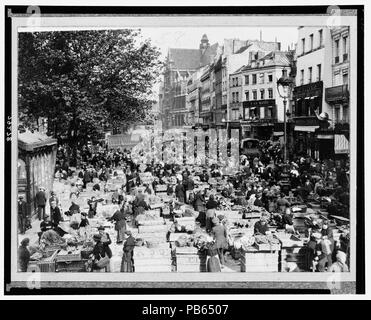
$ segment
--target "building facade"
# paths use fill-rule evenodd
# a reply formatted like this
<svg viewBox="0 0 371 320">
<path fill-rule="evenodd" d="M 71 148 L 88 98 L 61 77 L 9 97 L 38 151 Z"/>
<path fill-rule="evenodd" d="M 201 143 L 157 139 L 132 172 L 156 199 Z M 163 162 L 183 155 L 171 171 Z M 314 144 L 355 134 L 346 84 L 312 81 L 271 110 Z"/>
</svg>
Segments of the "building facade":
<svg viewBox="0 0 371 320">
<path fill-rule="evenodd" d="M 239 91 L 242 98 L 241 102 L 240 113 L 243 122 L 242 129 L 242 136 L 266 140 L 270 139 L 274 133 L 275 124 L 279 123 L 283 124 L 284 118 L 284 106 L 283 99 L 279 94 L 277 90 L 277 80 L 285 74 L 288 75 L 292 73 L 293 52 L 289 52 L 273 51 L 259 59 L 253 60 L 247 65 L 243 67 L 230 77 L 232 84 L 238 80 L 241 84 L 241 88 Z M 289 97 L 286 108 L 290 111 L 290 103 L 291 97 Z M 230 90 L 232 95 L 234 90 Z M 280 131 L 283 135 L 282 129 Z"/>
<path fill-rule="evenodd" d="M 164 129 L 182 127 L 188 122 L 188 111 L 186 106 L 187 96 L 187 89 L 189 77 L 201 67 L 209 64 L 215 56 L 218 44 L 210 45 L 206 35 L 203 35 L 198 49 L 186 49 L 170 48 L 168 52 L 163 75 L 164 77 L 164 87 L 163 106 L 161 116 Z"/>
<path fill-rule="evenodd" d="M 333 127 L 333 132 L 329 132 L 328 137 L 334 140 L 334 156 L 338 158 L 343 156 L 349 154 L 349 121 L 350 107 L 349 94 L 350 88 L 349 77 L 350 73 L 349 62 L 350 58 L 349 53 L 349 26 L 343 26 L 341 27 L 336 27 L 331 30 L 332 50 L 332 85 L 325 89 L 325 97 L 326 101 L 331 107 L 329 114 L 331 119 L 331 130 Z"/>
<path fill-rule="evenodd" d="M 329 29 L 325 27 L 299 27 L 298 32 L 298 43 L 296 49 L 296 64 L 297 68 L 296 83 L 293 94 L 295 104 L 293 109 L 294 133 L 294 148 L 297 154 L 308 155 L 316 159 L 331 157 L 334 149 L 333 142 L 327 133 L 330 125 L 326 119 L 327 115 L 331 114 L 331 108 L 325 98 L 325 87 L 332 87 L 332 66 L 331 59 L 332 55 L 331 34 Z"/>
</svg>

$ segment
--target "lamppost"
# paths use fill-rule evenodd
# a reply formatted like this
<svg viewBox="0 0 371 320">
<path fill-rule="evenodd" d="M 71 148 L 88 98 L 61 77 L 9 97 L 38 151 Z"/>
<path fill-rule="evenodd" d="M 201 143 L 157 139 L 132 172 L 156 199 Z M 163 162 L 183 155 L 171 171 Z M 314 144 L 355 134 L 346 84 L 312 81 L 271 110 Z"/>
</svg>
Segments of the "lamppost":
<svg viewBox="0 0 371 320">
<path fill-rule="evenodd" d="M 287 158 L 287 134 L 286 130 L 287 124 L 287 119 L 286 110 L 287 100 L 290 96 L 293 84 L 293 81 L 291 77 L 289 77 L 283 73 L 283 75 L 277 82 L 277 90 L 281 98 L 283 98 L 284 110 L 284 163 L 286 166 Z"/>
</svg>

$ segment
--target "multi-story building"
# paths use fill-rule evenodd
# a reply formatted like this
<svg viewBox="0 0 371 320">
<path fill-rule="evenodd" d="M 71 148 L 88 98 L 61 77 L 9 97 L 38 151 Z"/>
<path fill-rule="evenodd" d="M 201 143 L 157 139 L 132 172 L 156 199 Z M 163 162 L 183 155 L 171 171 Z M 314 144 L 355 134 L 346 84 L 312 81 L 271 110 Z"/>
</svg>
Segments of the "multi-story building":
<svg viewBox="0 0 371 320">
<path fill-rule="evenodd" d="M 188 78 L 187 87 L 187 94 L 186 107 L 188 111 L 188 118 L 186 122 L 186 126 L 193 126 L 199 123 L 201 103 L 201 77 L 203 73 L 210 67 L 206 66 L 201 68 L 200 68 L 195 72 Z"/>
<path fill-rule="evenodd" d="M 210 63 L 215 56 L 218 44 L 210 46 L 206 35 L 203 35 L 201 40 L 199 49 L 181 49 L 173 48 L 169 49 L 165 65 L 164 76 L 164 91 L 162 117 L 164 129 L 174 127 L 182 127 L 186 122 L 188 111 L 186 107 L 187 85 L 190 76 L 201 67 Z"/>
<path fill-rule="evenodd" d="M 249 40 L 229 39 L 225 39 L 220 51 L 221 53 L 222 81 L 222 95 L 221 110 L 224 112 L 216 112 L 219 116 L 216 120 L 216 124 L 220 124 L 222 119 L 229 121 L 232 121 L 232 116 L 231 107 L 232 101 L 229 97 L 229 89 L 231 88 L 230 77 L 229 75 L 244 65 L 248 64 L 253 59 L 258 59 L 272 51 L 280 50 L 280 43 L 276 42 L 267 42 L 260 40 Z M 237 112 L 237 109 L 234 104 L 234 116 Z M 219 105 L 218 102 L 215 104 Z"/>
<path fill-rule="evenodd" d="M 336 156 L 349 153 L 349 81 L 349 76 L 350 72 L 349 67 L 349 26 L 342 26 L 340 27 L 336 27 L 331 30 L 332 56 L 332 61 L 330 62 L 332 65 L 332 84 L 325 89 L 325 97 L 326 101 L 331 107 L 329 114 L 332 121 L 332 126 L 334 130 L 334 151 Z M 331 132 L 327 137 L 332 137 Z"/>
<path fill-rule="evenodd" d="M 246 137 L 252 137 L 266 140 L 271 138 L 273 134 L 275 124 L 284 122 L 284 107 L 283 98 L 278 94 L 276 82 L 283 75 L 288 75 L 292 73 L 293 56 L 293 52 L 273 51 L 259 59 L 253 59 L 248 65 L 244 66 L 230 76 L 231 92 L 230 91 L 231 102 L 232 120 L 243 118 L 242 135 Z M 289 110 L 289 104 L 286 109 Z M 288 100 L 292 100 L 290 96 Z"/>
<path fill-rule="evenodd" d="M 212 121 L 212 113 L 211 109 L 212 105 L 212 97 L 211 93 L 212 89 L 212 80 L 210 76 L 211 74 L 211 67 L 209 66 L 204 72 L 201 77 L 200 98 L 201 106 L 199 116 L 199 123 L 204 124 L 210 124 Z"/>
<path fill-rule="evenodd" d="M 331 59 L 332 55 L 331 34 L 329 28 L 323 27 L 298 27 L 298 43 L 296 49 L 296 64 L 297 68 L 296 79 L 296 87 L 294 88 L 293 97 L 295 104 L 293 108 L 293 120 L 295 125 L 293 134 L 294 136 L 294 148 L 296 153 L 310 156 L 314 158 L 329 158 L 333 152 L 333 142 L 326 133 L 329 126 L 329 122 L 325 120 L 322 121 L 320 115 L 326 118 L 326 114 L 331 114 L 331 108 L 325 99 L 325 87 L 332 87 L 332 68 Z"/>
</svg>

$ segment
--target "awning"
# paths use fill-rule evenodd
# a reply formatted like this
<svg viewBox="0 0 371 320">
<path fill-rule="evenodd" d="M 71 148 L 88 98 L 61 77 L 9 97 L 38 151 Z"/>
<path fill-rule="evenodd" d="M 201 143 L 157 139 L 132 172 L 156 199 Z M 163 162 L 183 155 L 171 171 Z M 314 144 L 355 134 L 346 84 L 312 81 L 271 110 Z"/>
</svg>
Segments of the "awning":
<svg viewBox="0 0 371 320">
<path fill-rule="evenodd" d="M 344 154 L 349 153 L 349 142 L 347 138 L 343 135 L 337 134 L 335 134 L 334 145 L 334 150 L 335 154 Z"/>
<path fill-rule="evenodd" d="M 273 132 L 273 136 L 283 136 L 284 134 L 284 132 L 282 131 L 278 132 Z"/>
<path fill-rule="evenodd" d="M 314 131 L 320 127 L 318 126 L 295 126 L 294 130 L 296 131 L 311 132 L 316 132 Z"/>
<path fill-rule="evenodd" d="M 318 134 L 317 137 L 319 139 L 334 139 L 334 135 L 332 134 Z"/>
<path fill-rule="evenodd" d="M 318 97 L 319 96 L 314 96 L 310 97 L 310 99 L 314 99 Z"/>
</svg>

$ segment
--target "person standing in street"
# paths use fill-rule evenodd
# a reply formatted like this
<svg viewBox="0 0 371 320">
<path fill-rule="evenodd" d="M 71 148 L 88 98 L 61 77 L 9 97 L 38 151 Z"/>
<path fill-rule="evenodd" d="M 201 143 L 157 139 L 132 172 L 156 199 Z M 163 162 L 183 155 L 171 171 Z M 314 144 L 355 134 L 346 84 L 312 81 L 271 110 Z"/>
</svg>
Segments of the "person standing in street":
<svg viewBox="0 0 371 320">
<path fill-rule="evenodd" d="M 134 262 L 133 257 L 134 253 L 135 241 L 134 237 L 132 235 L 131 231 L 127 230 L 126 232 L 125 230 L 125 242 L 123 248 L 123 253 L 121 267 L 121 272 L 134 272 Z"/>
<path fill-rule="evenodd" d="M 45 188 L 43 187 L 39 187 L 39 191 L 37 192 L 35 197 L 36 199 L 36 203 L 38 210 L 38 218 L 40 221 L 44 219 L 45 213 L 45 209 L 47 198 L 46 199 Z"/>
<path fill-rule="evenodd" d="M 218 252 L 221 268 L 223 268 L 225 263 L 224 255 L 224 251 L 229 248 L 228 247 L 227 236 L 227 232 L 225 226 L 221 224 L 219 220 L 216 216 L 212 221 L 214 225 L 212 229 L 212 234 L 214 235 L 216 248 Z"/>
<path fill-rule="evenodd" d="M 51 212 L 50 210 L 51 221 L 53 225 L 54 230 L 56 230 L 57 229 L 60 222 L 64 220 L 63 219 L 59 208 L 57 205 L 57 202 L 53 200 L 50 204 L 51 204 Z"/>
<path fill-rule="evenodd" d="M 21 244 L 18 250 L 18 270 L 21 272 L 27 272 L 28 265 L 30 258 L 30 253 L 27 247 L 28 247 L 30 241 L 29 238 L 24 238 L 21 242 Z"/>
<path fill-rule="evenodd" d="M 117 205 L 117 209 L 113 216 L 108 219 L 108 221 L 114 221 L 115 223 L 115 229 L 117 232 L 117 241 L 116 239 L 117 244 L 119 244 L 123 242 L 124 238 L 124 232 L 126 231 L 127 227 L 126 223 L 125 214 L 123 210 L 120 210 L 118 206 Z"/>
<path fill-rule="evenodd" d="M 19 196 L 18 207 L 18 227 L 20 231 L 21 234 L 24 234 L 26 231 L 28 227 L 28 222 L 27 224 L 28 219 L 27 204 L 24 200 L 23 196 Z"/>
</svg>

